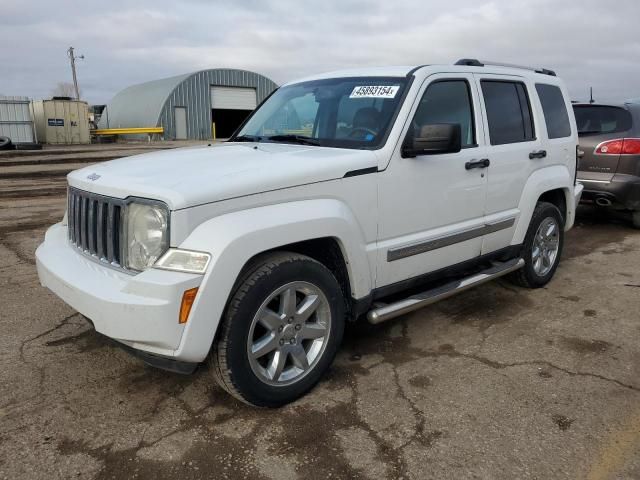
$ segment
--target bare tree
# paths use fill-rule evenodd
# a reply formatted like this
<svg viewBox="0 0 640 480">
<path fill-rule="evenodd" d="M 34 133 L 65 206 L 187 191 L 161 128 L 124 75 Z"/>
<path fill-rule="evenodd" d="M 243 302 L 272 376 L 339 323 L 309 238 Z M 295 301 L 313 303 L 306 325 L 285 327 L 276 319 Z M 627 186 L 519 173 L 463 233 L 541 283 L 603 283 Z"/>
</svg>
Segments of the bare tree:
<svg viewBox="0 0 640 480">
<path fill-rule="evenodd" d="M 58 82 L 55 87 L 51 92 L 52 96 L 57 96 L 75 98 L 75 92 L 74 85 L 69 82 Z"/>
</svg>

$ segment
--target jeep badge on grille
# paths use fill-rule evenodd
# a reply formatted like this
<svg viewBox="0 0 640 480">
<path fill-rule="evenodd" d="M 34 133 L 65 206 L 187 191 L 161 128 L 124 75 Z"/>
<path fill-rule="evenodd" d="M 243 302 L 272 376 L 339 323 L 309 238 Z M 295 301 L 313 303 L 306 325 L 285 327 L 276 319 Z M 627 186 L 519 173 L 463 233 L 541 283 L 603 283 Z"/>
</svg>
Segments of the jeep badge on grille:
<svg viewBox="0 0 640 480">
<path fill-rule="evenodd" d="M 93 173 L 89 175 L 86 178 L 92 181 L 95 181 L 102 177 L 100 176 L 102 175 L 98 175 L 97 173 Z"/>
</svg>

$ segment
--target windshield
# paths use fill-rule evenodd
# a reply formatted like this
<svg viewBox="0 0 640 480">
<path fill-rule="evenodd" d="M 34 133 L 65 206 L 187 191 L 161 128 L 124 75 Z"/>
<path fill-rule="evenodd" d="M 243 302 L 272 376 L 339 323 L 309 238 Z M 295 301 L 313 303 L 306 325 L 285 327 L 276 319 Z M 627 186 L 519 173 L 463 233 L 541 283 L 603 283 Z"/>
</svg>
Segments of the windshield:
<svg viewBox="0 0 640 480">
<path fill-rule="evenodd" d="M 241 129 L 230 141 L 264 141 L 307 144 L 332 147 L 376 149 L 380 147 L 385 139 L 399 105 L 407 81 L 406 77 L 359 77 L 316 80 L 290 85 L 279 89 L 255 112 Z"/>
</svg>

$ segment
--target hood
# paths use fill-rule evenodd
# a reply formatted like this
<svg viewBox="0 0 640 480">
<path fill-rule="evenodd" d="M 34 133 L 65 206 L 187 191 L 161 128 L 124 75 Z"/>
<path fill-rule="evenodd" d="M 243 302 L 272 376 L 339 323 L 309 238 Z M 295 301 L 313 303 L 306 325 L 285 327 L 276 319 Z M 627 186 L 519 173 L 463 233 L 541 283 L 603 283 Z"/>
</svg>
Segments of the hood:
<svg viewBox="0 0 640 480">
<path fill-rule="evenodd" d="M 230 143 L 210 146 L 165 150 L 110 161 L 89 166 L 70 173 L 68 179 L 70 186 L 95 193 L 120 198 L 135 196 L 165 201 L 172 210 L 248 195 L 341 178 L 349 171 L 378 166 L 375 154 L 371 151 L 270 143 Z"/>
</svg>

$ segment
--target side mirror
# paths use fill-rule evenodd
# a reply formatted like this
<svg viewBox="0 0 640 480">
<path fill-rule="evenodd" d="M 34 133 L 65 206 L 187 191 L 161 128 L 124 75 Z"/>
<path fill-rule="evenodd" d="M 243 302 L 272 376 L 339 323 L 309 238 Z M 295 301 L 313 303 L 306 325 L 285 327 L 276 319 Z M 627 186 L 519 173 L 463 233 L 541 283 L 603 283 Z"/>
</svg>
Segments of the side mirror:
<svg viewBox="0 0 640 480">
<path fill-rule="evenodd" d="M 408 136 L 402 149 L 402 157 L 415 157 L 418 155 L 441 154 L 446 153 L 455 153 L 460 151 L 462 146 L 461 141 L 461 124 L 437 123 L 439 124 L 428 124 L 421 127 L 418 136 Z"/>
</svg>

